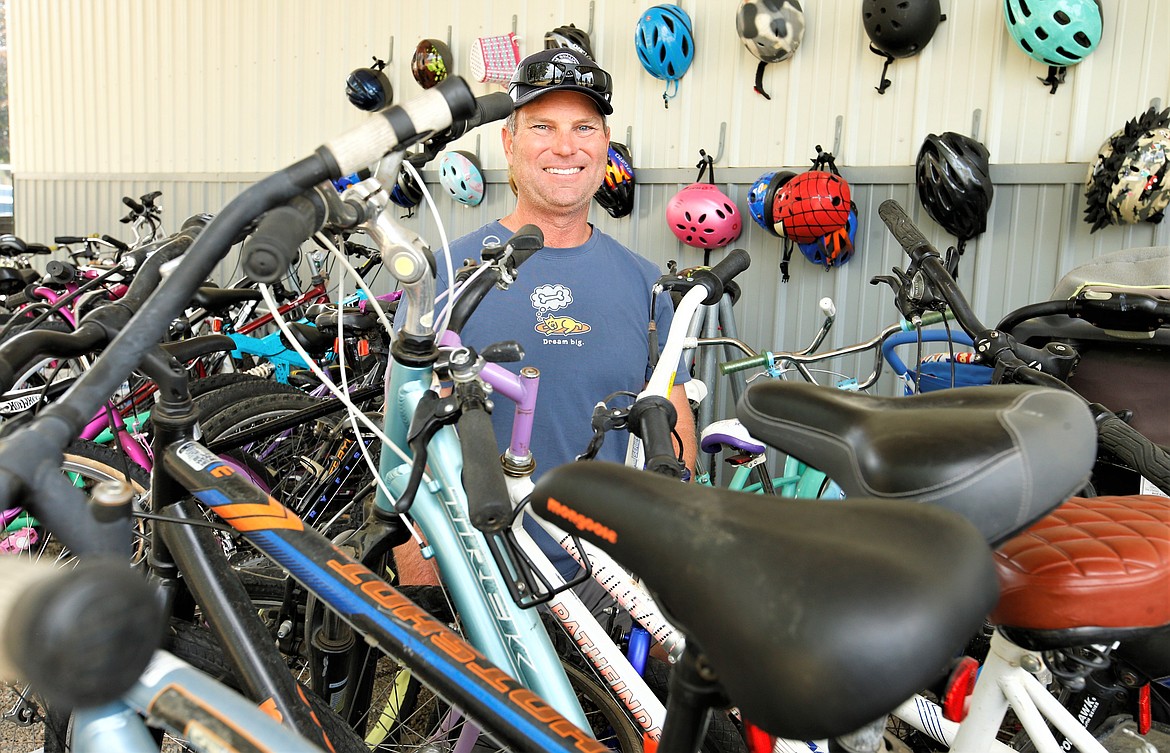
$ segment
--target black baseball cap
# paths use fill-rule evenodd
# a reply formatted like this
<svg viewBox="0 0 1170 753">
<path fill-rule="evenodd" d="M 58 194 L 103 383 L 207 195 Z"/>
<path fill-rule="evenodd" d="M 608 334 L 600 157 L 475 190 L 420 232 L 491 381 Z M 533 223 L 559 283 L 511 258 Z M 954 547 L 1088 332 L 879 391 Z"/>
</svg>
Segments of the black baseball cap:
<svg viewBox="0 0 1170 753">
<path fill-rule="evenodd" d="M 549 91 L 574 91 L 590 97 L 604 115 L 610 115 L 614 111 L 610 102 L 612 91 L 612 77 L 589 57 L 569 48 L 554 48 L 540 51 L 529 56 L 520 62 L 509 83 L 509 93 L 517 109 Z"/>
</svg>

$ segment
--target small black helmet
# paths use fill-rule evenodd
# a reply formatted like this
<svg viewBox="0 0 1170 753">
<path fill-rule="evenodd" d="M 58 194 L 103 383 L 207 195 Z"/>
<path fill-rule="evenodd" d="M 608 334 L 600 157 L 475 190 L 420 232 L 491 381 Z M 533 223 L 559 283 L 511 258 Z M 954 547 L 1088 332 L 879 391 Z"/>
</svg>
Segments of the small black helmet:
<svg viewBox="0 0 1170 753">
<path fill-rule="evenodd" d="M 863 0 L 862 11 L 864 27 L 873 47 L 882 53 L 894 58 L 910 57 L 919 53 L 931 39 L 942 17 L 939 0 Z"/>
<path fill-rule="evenodd" d="M 929 134 L 920 148 L 916 163 L 916 181 L 919 198 L 932 219 L 962 242 L 981 234 L 986 228 L 986 217 L 995 191 L 989 174 L 989 152 L 982 143 L 958 133 L 946 132 L 940 135 Z"/>
<path fill-rule="evenodd" d="M 593 197 L 613 218 L 625 217 L 633 211 L 635 180 L 632 156 L 627 146 L 621 143 L 610 141 L 607 162 L 603 183 Z"/>
<path fill-rule="evenodd" d="M 544 37 L 544 49 L 568 48 L 573 49 L 591 59 L 596 60 L 593 53 L 589 36 L 585 30 L 579 29 L 571 23 L 566 26 L 559 26 L 546 33 Z"/>
<path fill-rule="evenodd" d="M 356 107 L 364 111 L 374 111 L 382 109 L 391 103 L 393 96 L 392 86 L 384 71 L 385 63 L 375 57 L 372 67 L 358 68 L 351 72 L 347 78 L 346 85 L 346 92 L 348 100 Z"/>
</svg>

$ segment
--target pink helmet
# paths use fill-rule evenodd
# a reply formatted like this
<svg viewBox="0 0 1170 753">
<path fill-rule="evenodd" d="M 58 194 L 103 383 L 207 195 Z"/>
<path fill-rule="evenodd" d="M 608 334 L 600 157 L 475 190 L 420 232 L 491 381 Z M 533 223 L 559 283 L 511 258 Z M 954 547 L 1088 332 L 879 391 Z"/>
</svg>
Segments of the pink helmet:
<svg viewBox="0 0 1170 753">
<path fill-rule="evenodd" d="M 671 230 L 682 243 L 698 248 L 709 249 L 724 247 L 738 238 L 742 229 L 741 216 L 734 203 L 717 187 L 710 183 L 696 182 L 680 190 L 667 204 L 666 217 Z"/>
</svg>

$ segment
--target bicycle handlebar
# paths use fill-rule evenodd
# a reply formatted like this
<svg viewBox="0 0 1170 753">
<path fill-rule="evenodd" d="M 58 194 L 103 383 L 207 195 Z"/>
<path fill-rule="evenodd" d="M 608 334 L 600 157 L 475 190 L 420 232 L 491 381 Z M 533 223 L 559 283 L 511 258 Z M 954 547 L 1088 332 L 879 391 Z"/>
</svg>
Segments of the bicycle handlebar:
<svg viewBox="0 0 1170 753">
<path fill-rule="evenodd" d="M 974 340 L 981 359 L 995 365 L 998 374 L 1011 381 L 1075 392 L 1066 382 L 1034 367 L 1036 360 L 1020 358 L 1018 351 L 1030 355 L 1041 351 L 1020 345 L 1007 333 L 986 328 L 977 317 L 933 247 L 913 224 L 896 200 L 888 199 L 879 206 L 879 215 L 913 261 L 910 270 L 916 270 L 914 277 L 924 275 L 929 284 L 953 311 L 960 325 Z M 1128 464 L 1166 493 L 1170 493 L 1170 454 L 1135 430 L 1102 405 L 1086 401 L 1098 425 L 1098 436 L 1101 447 Z"/>
<path fill-rule="evenodd" d="M 10 555 L 4 564 L 4 577 L 0 579 L 0 679 L 28 682 L 51 702 L 67 707 L 91 707 L 113 701 L 130 689 L 146 667 L 162 636 L 161 608 L 148 585 L 123 562 L 100 560 L 80 562 L 76 568 L 62 568 L 47 562 L 35 562 Z"/>
</svg>

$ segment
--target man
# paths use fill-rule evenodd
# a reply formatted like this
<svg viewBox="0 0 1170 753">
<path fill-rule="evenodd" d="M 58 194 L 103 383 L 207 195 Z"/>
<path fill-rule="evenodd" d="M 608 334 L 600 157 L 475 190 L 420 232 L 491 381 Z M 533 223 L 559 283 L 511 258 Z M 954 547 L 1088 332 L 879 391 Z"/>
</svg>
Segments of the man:
<svg viewBox="0 0 1170 753">
<path fill-rule="evenodd" d="M 616 391 L 640 392 L 649 374 L 648 330 L 651 288 L 662 272 L 588 222 L 592 197 L 602 183 L 608 153 L 611 77 L 588 58 L 572 49 L 560 48 L 537 52 L 521 62 L 508 87 L 516 107 L 502 130 L 503 147 L 517 195 L 515 210 L 450 244 L 452 259 L 479 258 L 482 247 L 499 245 L 525 224 L 537 225 L 544 233 L 545 247 L 520 267 L 517 281 L 506 291 L 493 289 L 482 301 L 462 331 L 463 343 L 478 348 L 507 339 L 519 342 L 526 354 L 519 366 L 534 366 L 541 371 L 541 386 L 532 434 L 537 474 L 575 459 L 590 444 L 592 407 Z M 696 447 L 693 418 L 682 385 L 690 376 L 681 368 L 671 398 L 679 416 L 677 431 L 684 440 L 684 461 L 693 470 Z M 493 420 L 502 449 L 508 441 L 512 413 L 506 399 L 498 398 Z M 540 530 L 533 534 L 567 576 L 577 565 Z M 622 463 L 627 443 L 624 434 L 607 435 L 599 457 Z M 662 294 L 654 307 L 658 331 L 664 341 L 673 312 L 668 295 Z M 447 288 L 444 265 L 440 264 L 439 290 Z"/>
</svg>

